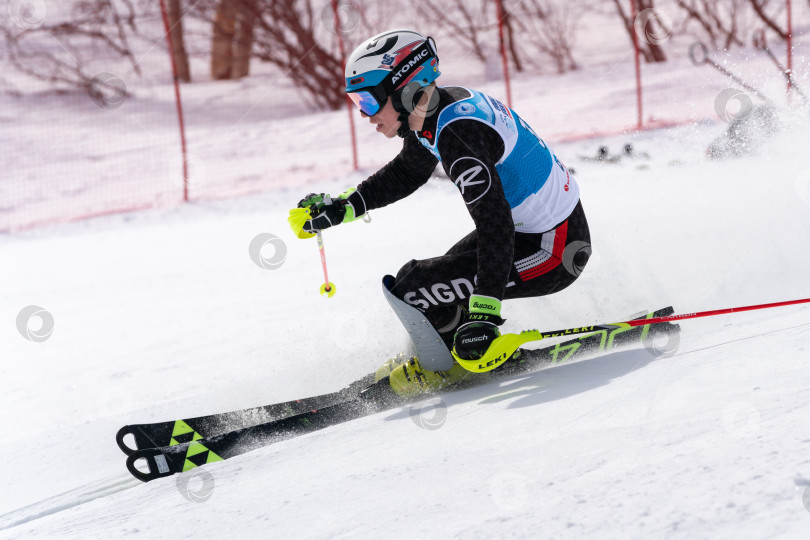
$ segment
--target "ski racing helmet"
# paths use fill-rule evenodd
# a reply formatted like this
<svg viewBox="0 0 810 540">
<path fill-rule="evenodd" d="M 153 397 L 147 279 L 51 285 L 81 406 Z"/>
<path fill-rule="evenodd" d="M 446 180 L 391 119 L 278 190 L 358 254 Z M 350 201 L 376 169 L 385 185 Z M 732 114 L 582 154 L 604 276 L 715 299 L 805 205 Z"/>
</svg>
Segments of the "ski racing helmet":
<svg viewBox="0 0 810 540">
<path fill-rule="evenodd" d="M 421 96 L 422 90 L 436 80 L 440 74 L 438 67 L 438 57 L 434 40 L 430 37 L 425 37 L 414 31 L 401 29 L 384 32 L 371 37 L 356 48 L 348 58 L 345 69 L 346 91 L 349 97 L 362 112 L 369 116 L 376 114 L 385 105 L 390 96 L 401 123 L 398 134 L 401 138 L 408 134 L 408 117 Z"/>
</svg>

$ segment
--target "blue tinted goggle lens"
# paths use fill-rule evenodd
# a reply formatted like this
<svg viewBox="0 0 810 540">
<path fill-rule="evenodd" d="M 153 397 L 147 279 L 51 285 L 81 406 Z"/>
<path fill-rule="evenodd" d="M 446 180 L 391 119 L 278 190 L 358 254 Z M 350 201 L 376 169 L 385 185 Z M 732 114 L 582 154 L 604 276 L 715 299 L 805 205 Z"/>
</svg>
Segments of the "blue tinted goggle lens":
<svg viewBox="0 0 810 540">
<path fill-rule="evenodd" d="M 360 110 L 368 116 L 372 116 L 379 112 L 381 107 L 375 97 L 368 91 L 349 92 L 349 97 Z"/>
</svg>

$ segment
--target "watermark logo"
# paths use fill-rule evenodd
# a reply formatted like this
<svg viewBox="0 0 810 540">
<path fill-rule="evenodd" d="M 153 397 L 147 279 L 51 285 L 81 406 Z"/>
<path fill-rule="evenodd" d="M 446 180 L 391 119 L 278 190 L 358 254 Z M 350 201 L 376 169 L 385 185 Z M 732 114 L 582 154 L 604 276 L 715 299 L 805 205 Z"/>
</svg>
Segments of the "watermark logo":
<svg viewBox="0 0 810 540">
<path fill-rule="evenodd" d="M 421 117 L 426 117 L 431 116 L 438 110 L 440 97 L 438 91 L 432 91 L 426 103 L 422 103 L 422 98 L 426 93 L 419 91 L 423 88 L 417 81 L 411 81 L 401 90 L 401 99 L 403 107 L 411 114 L 415 113 Z"/>
<path fill-rule="evenodd" d="M 47 13 L 46 5 L 44 0 L 10 0 L 8 7 L 8 14 L 13 23 L 25 30 L 32 30 L 40 27 L 44 23 Z"/>
<path fill-rule="evenodd" d="M 262 233 L 253 238 L 249 246 L 249 255 L 252 261 L 260 268 L 274 270 L 280 268 L 285 262 L 287 255 L 287 247 L 284 241 L 275 235 L 268 233 Z"/>
<path fill-rule="evenodd" d="M 528 487 L 524 476 L 512 473 L 501 473 L 493 476 L 489 481 L 489 496 L 497 507 L 504 512 L 513 513 L 518 513 L 525 509 L 528 501 Z"/>
<path fill-rule="evenodd" d="M 213 475 L 204 469 L 196 468 L 191 471 L 176 475 L 176 487 L 179 493 L 190 502 L 201 503 L 208 501 L 212 496 L 215 486 L 215 481 Z"/>
<path fill-rule="evenodd" d="M 668 330 L 665 325 L 662 329 L 660 326 L 653 326 L 642 342 L 646 350 L 655 358 L 666 358 L 674 355 L 677 351 L 680 345 L 680 334 L 678 331 Z"/>
<path fill-rule="evenodd" d="M 718 117 L 724 122 L 731 123 L 738 119 L 742 118 L 749 114 L 753 107 L 753 102 L 750 96 L 743 91 L 733 88 L 729 88 L 719 93 L 715 100 L 715 111 Z"/>
<path fill-rule="evenodd" d="M 801 201 L 810 206 L 810 169 L 806 169 L 799 173 L 795 181 L 794 186 L 796 192 Z"/>
<path fill-rule="evenodd" d="M 18 314 L 16 320 L 16 325 L 19 332 L 25 339 L 34 342 L 43 342 L 50 338 L 54 328 L 54 318 L 49 312 L 40 306 L 31 305 L 22 309 Z"/>
<path fill-rule="evenodd" d="M 804 489 L 802 500 L 805 508 L 809 513 L 810 511 L 810 485 Z"/>
<path fill-rule="evenodd" d="M 189 188 L 201 186 L 207 182 L 209 174 L 209 169 L 207 163 L 201 158 L 197 154 L 187 153 L 180 153 L 181 162 L 178 164 L 174 158 L 177 154 L 170 156 L 166 163 L 166 171 L 173 184 L 181 187 L 188 186 Z"/>
<path fill-rule="evenodd" d="M 418 404 L 411 404 L 409 407 L 409 414 L 414 423 L 421 428 L 432 431 L 437 430 L 445 424 L 447 417 L 447 407 L 445 403 L 441 398 L 435 397 Z"/>
<path fill-rule="evenodd" d="M 336 35 L 347 36 L 352 34 L 359 26 L 362 18 L 361 12 L 353 2 L 342 0 L 338 0 L 336 11 L 334 8 L 332 2 L 327 2 L 321 12 L 321 20 L 324 27 L 331 33 Z"/>
<path fill-rule="evenodd" d="M 725 407 L 722 416 L 722 422 L 725 429 L 732 436 L 739 439 L 744 439 L 752 437 L 758 433 L 760 427 L 761 419 L 759 411 L 754 405 L 748 402 L 734 402 Z"/>
<path fill-rule="evenodd" d="M 122 105 L 126 99 L 128 95 L 124 81 L 118 76 L 108 73 L 100 73 L 93 78 L 88 85 L 88 93 L 93 102 L 101 108 L 111 110 L 116 109 Z"/>
<path fill-rule="evenodd" d="M 575 241 L 566 245 L 562 255 L 562 265 L 569 273 L 576 277 L 580 276 L 591 258 L 592 252 L 591 244 L 584 241 Z"/>
<path fill-rule="evenodd" d="M 639 12 L 634 21 L 634 28 L 637 36 L 644 41 L 652 45 L 660 45 L 666 42 L 672 36 L 672 21 L 665 11 L 654 8 L 648 8 Z"/>
</svg>

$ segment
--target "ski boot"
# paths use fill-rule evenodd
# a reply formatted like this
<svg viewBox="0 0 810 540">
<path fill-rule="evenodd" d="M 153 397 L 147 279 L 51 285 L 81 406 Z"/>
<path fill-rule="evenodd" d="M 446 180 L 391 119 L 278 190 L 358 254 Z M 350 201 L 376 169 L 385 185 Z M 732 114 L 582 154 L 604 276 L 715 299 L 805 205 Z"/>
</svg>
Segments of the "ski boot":
<svg viewBox="0 0 810 540">
<path fill-rule="evenodd" d="M 400 364 L 390 372 L 389 381 L 392 390 L 398 395 L 405 397 L 413 397 L 425 394 L 433 393 L 462 381 L 472 374 L 456 363 L 447 371 L 430 371 L 421 366 L 416 357 L 412 357 L 404 363 Z"/>
<path fill-rule="evenodd" d="M 376 370 L 374 380 L 376 382 L 388 376 L 398 367 L 409 361 L 413 357 L 403 352 L 389 359 Z"/>
</svg>

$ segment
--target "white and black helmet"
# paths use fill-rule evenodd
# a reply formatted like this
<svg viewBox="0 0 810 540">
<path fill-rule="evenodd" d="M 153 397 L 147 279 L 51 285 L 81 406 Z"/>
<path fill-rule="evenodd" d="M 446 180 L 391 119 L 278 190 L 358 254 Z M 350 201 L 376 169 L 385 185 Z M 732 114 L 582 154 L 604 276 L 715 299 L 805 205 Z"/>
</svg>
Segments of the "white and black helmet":
<svg viewBox="0 0 810 540">
<path fill-rule="evenodd" d="M 410 111 L 403 103 L 402 96 L 403 92 L 411 94 L 411 101 L 420 90 L 435 81 L 440 74 L 438 67 L 438 58 L 434 40 L 411 30 L 391 30 L 374 36 L 364 42 L 354 50 L 347 60 L 345 73 L 346 91 L 351 99 L 363 113 L 373 116 L 384 106 L 388 98 L 392 96 L 395 109 L 406 119 Z"/>
</svg>

